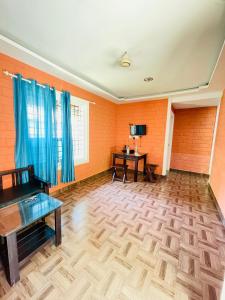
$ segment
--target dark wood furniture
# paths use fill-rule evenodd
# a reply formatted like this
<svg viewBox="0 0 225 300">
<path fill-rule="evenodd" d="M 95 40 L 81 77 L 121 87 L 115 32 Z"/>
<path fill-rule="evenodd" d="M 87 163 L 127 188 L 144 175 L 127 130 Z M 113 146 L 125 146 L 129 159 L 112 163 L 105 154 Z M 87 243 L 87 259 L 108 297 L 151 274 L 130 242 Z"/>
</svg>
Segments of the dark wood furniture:
<svg viewBox="0 0 225 300">
<path fill-rule="evenodd" d="M 20 279 L 19 272 L 19 267 L 25 263 L 30 257 L 42 247 L 46 245 L 50 240 L 54 239 L 56 247 L 61 244 L 61 208 L 62 202 L 43 193 L 37 195 L 6 207 L 0 209 L 0 226 L 1 248 L 1 255 L 2 263 L 4 267 L 7 279 L 10 285 L 12 285 Z M 55 218 L 55 230 L 48 226 L 44 220 L 45 217 L 54 212 Z"/>
<path fill-rule="evenodd" d="M 2 171 L 0 173 L 0 208 L 19 201 L 25 198 L 31 197 L 33 195 L 37 194 L 41 192 L 46 192 L 44 193 L 49 194 L 50 183 L 44 181 L 34 175 L 34 169 L 32 165 L 28 166 L 29 167 Z M 3 189 L 3 176 L 10 176 L 12 181 L 12 187 Z M 23 176 L 28 176 L 28 183 L 23 183 Z"/>
<path fill-rule="evenodd" d="M 127 179 L 127 171 L 128 165 L 120 164 L 116 164 L 114 165 L 113 166 L 113 170 L 112 179 L 112 183 L 114 180 L 123 181 L 121 182 L 125 183 Z M 116 171 L 122 171 L 122 178 L 118 176 L 118 172 Z"/>
<path fill-rule="evenodd" d="M 147 164 L 146 167 L 146 172 L 145 181 L 147 181 L 152 182 L 152 183 L 156 181 L 157 177 L 156 176 L 155 171 L 158 166 L 157 164 Z"/>
<path fill-rule="evenodd" d="M 147 154 L 147 153 L 132 154 L 128 154 L 120 152 L 116 153 L 113 153 L 113 165 L 117 164 L 116 163 L 116 159 L 122 159 L 123 161 L 123 165 L 124 165 L 128 164 L 126 162 L 127 160 L 134 161 L 135 166 L 134 171 L 134 182 L 137 182 L 138 174 L 138 166 L 139 160 L 144 160 L 143 171 L 144 176 L 146 173 Z"/>
</svg>

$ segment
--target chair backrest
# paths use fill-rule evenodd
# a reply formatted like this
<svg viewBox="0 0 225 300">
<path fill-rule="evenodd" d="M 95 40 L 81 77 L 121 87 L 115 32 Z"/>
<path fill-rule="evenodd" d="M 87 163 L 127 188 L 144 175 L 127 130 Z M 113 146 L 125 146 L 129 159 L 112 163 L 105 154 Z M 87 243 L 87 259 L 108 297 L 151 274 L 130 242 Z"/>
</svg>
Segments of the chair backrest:
<svg viewBox="0 0 225 300">
<path fill-rule="evenodd" d="M 29 183 L 30 182 L 32 182 L 34 178 L 34 170 L 33 165 L 29 165 L 28 167 L 21 168 L 8 170 L 4 171 L 0 171 L 0 191 L 4 190 L 3 189 L 3 176 L 6 176 L 11 175 L 12 182 L 12 186 L 14 187 L 22 184 L 22 176 L 24 172 L 28 172 Z"/>
</svg>

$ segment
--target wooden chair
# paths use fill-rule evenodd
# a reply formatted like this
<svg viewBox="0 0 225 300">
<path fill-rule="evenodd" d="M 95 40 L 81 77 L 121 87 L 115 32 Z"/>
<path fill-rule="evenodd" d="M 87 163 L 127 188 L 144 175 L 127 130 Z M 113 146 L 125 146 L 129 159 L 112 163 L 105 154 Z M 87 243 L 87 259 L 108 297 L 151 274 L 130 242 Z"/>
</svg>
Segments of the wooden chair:
<svg viewBox="0 0 225 300">
<path fill-rule="evenodd" d="M 155 175 L 155 171 L 158 166 L 157 164 L 147 164 L 146 167 L 146 172 L 145 181 L 148 181 L 154 183 L 152 182 L 156 182 L 157 178 L 156 173 Z"/>
<path fill-rule="evenodd" d="M 116 164 L 112 166 L 113 170 L 112 178 L 112 182 L 116 181 L 114 180 L 121 181 L 124 183 L 125 183 L 127 179 L 127 173 L 128 165 L 120 164 Z M 122 177 L 119 177 L 117 171 L 122 171 Z"/>
</svg>

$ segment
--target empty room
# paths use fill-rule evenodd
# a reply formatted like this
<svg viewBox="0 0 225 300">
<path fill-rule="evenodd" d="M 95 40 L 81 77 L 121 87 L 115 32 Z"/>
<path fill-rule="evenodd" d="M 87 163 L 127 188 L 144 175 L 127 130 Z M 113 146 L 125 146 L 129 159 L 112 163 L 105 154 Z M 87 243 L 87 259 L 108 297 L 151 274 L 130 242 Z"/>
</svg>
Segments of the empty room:
<svg viewBox="0 0 225 300">
<path fill-rule="evenodd" d="M 72 300 L 225 300 L 225 42 L 225 0 L 137 0 L 129 1 L 107 0 L 38 0 L 0 0 L 0 299 L 9 300 Z"/>
</svg>

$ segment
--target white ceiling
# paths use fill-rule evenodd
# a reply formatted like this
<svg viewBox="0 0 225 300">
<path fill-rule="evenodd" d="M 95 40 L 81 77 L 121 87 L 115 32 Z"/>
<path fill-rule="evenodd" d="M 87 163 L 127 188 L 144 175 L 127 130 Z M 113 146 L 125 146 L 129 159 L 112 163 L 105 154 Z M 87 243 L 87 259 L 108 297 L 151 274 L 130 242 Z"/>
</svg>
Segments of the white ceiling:
<svg viewBox="0 0 225 300">
<path fill-rule="evenodd" d="M 5 36 L 67 71 L 74 76 L 74 81 L 84 81 L 104 92 L 113 98 L 117 97 L 134 98 L 190 89 L 208 84 L 221 49 L 225 35 L 225 0 L 181 0 L 169 0 L 131 0 L 57 0 L 24 0 L 16 1 L 0 0 L 0 32 Z M 132 66 L 128 69 L 119 67 L 118 59 L 126 49 L 132 61 Z M 155 77 L 152 83 L 146 83 L 142 80 L 147 76 Z M 2 47 L 2 52 L 6 48 Z"/>
<path fill-rule="evenodd" d="M 173 108 L 176 109 L 182 109 L 195 108 L 206 107 L 217 106 L 219 102 L 218 99 L 206 99 L 202 100 L 188 101 L 179 102 L 181 103 L 176 103 L 172 104 Z"/>
</svg>

